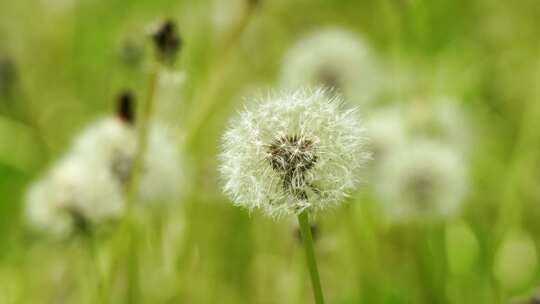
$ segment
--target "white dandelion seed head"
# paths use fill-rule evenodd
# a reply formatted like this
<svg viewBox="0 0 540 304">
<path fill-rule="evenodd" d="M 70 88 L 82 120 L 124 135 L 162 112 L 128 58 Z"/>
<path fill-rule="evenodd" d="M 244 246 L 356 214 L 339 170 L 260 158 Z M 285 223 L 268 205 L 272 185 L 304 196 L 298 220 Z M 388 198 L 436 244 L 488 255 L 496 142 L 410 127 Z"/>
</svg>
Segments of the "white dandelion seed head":
<svg viewBox="0 0 540 304">
<path fill-rule="evenodd" d="M 183 194 L 188 187 L 188 182 L 186 164 L 183 157 L 176 144 L 174 137 L 168 129 L 160 124 L 155 123 L 151 126 L 148 141 L 148 147 L 141 175 L 139 190 L 139 196 L 143 204 L 162 203 L 174 203 Z"/>
<path fill-rule="evenodd" d="M 76 154 L 90 162 L 99 163 L 109 168 L 116 180 L 121 184 L 125 184 L 128 180 L 131 173 L 132 163 L 135 156 L 137 145 L 136 129 L 131 125 L 116 117 L 106 117 L 98 120 L 87 127 L 76 139 L 72 148 L 72 153 Z"/>
<path fill-rule="evenodd" d="M 184 86 L 186 82 L 186 73 L 180 70 L 176 70 L 171 68 L 167 68 L 160 71 L 159 76 L 155 99 L 154 117 L 160 118 L 159 120 L 173 123 L 177 126 L 178 122 L 178 116 L 186 105 L 182 102 L 183 98 L 182 95 Z"/>
<path fill-rule="evenodd" d="M 43 178 L 32 185 L 27 193 L 25 215 L 30 226 L 36 230 L 44 231 L 57 236 L 67 236 L 77 229 L 77 225 L 84 224 L 95 225 L 118 218 L 123 213 L 124 207 L 122 193 L 115 183 L 111 174 L 106 168 L 101 167 L 97 164 L 75 156 L 70 156 L 57 162 Z"/>
<path fill-rule="evenodd" d="M 406 135 L 404 118 L 401 108 L 394 106 L 390 106 L 373 112 L 367 119 L 365 125 L 370 142 L 369 143 L 370 150 L 373 154 L 372 166 L 378 166 L 387 157 L 406 143 Z"/>
<path fill-rule="evenodd" d="M 421 139 L 412 142 L 404 146 L 386 159 L 382 165 L 376 188 L 384 212 L 391 221 L 398 222 L 433 220 L 450 217 L 458 212 L 466 192 L 466 175 L 465 164 L 460 154 L 448 146 L 431 141 Z"/>
<path fill-rule="evenodd" d="M 28 226 L 37 231 L 43 232 L 60 237 L 67 237 L 70 233 L 72 224 L 68 214 L 60 210 L 60 202 L 55 198 L 56 194 L 51 182 L 46 179 L 42 179 L 33 183 L 28 190 L 26 194 L 24 215 Z"/>
<path fill-rule="evenodd" d="M 314 33 L 297 43 L 285 56 L 281 76 L 281 84 L 286 88 L 293 88 L 305 86 L 321 86 L 335 90 L 344 95 L 345 99 L 352 103 L 357 102 L 362 103 L 371 102 L 380 92 L 383 84 L 381 66 L 366 42 L 354 34 L 341 29 L 329 28 L 324 30 Z"/>
<path fill-rule="evenodd" d="M 157 122 L 152 122 L 149 129 L 147 149 L 141 169 L 138 194 L 140 202 L 146 205 L 153 205 L 157 203 L 170 203 L 178 199 L 188 186 L 186 165 L 179 150 L 171 130 Z M 122 188 L 126 187 L 131 175 L 138 145 L 137 129 L 114 117 L 99 120 L 82 132 L 75 142 L 73 153 L 103 168 L 107 168 L 113 177 L 113 181 Z"/>
<path fill-rule="evenodd" d="M 306 210 L 314 212 L 339 205 L 358 184 L 361 167 L 371 156 L 365 149 L 366 139 L 365 130 L 358 121 L 355 110 L 342 110 L 342 99 L 336 96 L 330 97 L 325 90 L 301 90 L 269 96 L 249 105 L 231 121 L 230 127 L 223 136 L 223 150 L 220 156 L 221 162 L 221 173 L 225 180 L 224 190 L 236 205 L 252 210 L 261 209 L 266 214 L 273 217 L 296 214 Z"/>
</svg>

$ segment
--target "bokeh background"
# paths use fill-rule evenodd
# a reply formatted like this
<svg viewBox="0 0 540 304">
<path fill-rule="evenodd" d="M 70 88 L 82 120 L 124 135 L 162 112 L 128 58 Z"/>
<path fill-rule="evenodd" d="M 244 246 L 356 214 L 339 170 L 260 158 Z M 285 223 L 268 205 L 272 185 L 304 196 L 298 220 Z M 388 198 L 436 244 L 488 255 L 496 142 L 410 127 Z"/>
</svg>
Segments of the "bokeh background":
<svg viewBox="0 0 540 304">
<path fill-rule="evenodd" d="M 234 207 L 221 192 L 218 157 L 220 138 L 231 115 L 240 109 L 245 96 L 277 87 L 286 52 L 305 36 L 328 27 L 343 29 L 363 39 L 385 68 L 385 91 L 361 113 L 365 118 L 379 105 L 398 104 L 404 107 L 419 99 L 427 101 L 449 95 L 467 122 L 467 190 L 458 215 L 432 221 L 393 223 L 383 220 L 374 185 L 383 181 L 368 178 L 344 206 L 318 217 L 316 250 L 327 303 L 527 303 L 539 282 L 538 249 L 540 238 L 540 145 L 540 40 L 538 34 L 540 3 L 535 0 L 505 1 L 425 0 L 332 1 L 236 0 L 189 1 L 179 0 L 26 0 L 0 2 L 0 303 L 102 303 L 98 289 L 106 281 L 110 303 L 312 303 L 311 289 L 297 232 L 292 220 L 277 221 Z M 98 117 L 112 114 L 117 93 L 130 88 L 139 101 L 147 95 L 149 67 L 154 55 L 148 34 L 152 25 L 166 18 L 176 20 L 183 41 L 173 81 L 158 90 L 156 117 L 175 131 L 186 156 L 190 181 L 184 197 L 165 210 L 139 212 L 136 230 L 139 241 L 132 252 L 121 251 L 112 232 L 98 235 L 92 251 L 84 237 L 58 240 L 30 232 L 23 216 L 26 188 L 60 157 L 79 131 Z M 136 276 L 135 292 L 128 288 Z M 137 274 L 130 271 L 136 263 Z"/>
</svg>

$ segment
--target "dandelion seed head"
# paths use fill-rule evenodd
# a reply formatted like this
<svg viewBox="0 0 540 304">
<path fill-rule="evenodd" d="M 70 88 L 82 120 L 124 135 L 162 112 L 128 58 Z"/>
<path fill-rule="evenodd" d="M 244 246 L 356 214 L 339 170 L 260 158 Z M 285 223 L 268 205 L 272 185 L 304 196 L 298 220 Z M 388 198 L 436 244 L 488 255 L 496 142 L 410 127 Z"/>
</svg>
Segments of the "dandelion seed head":
<svg viewBox="0 0 540 304">
<path fill-rule="evenodd" d="M 30 227 L 38 231 L 61 237 L 66 237 L 76 232 L 87 231 L 99 224 L 116 219 L 123 213 L 124 207 L 121 189 L 116 185 L 110 172 L 99 165 L 77 157 L 69 155 L 55 164 L 47 174 L 30 187 L 26 197 L 26 203 L 25 216 Z"/>
<path fill-rule="evenodd" d="M 184 160 L 183 155 L 176 145 L 177 142 L 169 130 L 160 123 L 152 122 L 150 126 L 147 149 L 140 172 L 139 189 L 139 198 L 142 203 L 148 205 L 159 202 L 167 203 L 176 201 L 188 186 L 187 171 L 187 165 Z M 80 157 L 88 160 L 108 169 L 114 178 L 113 182 L 124 189 L 131 177 L 138 141 L 136 134 L 136 128 L 117 118 L 105 118 L 95 122 L 82 132 L 76 140 L 72 152 Z"/>
<path fill-rule="evenodd" d="M 466 192 L 466 181 L 465 164 L 459 153 L 447 146 L 431 141 L 419 139 L 404 146 L 394 153 L 383 162 L 377 184 L 377 192 L 381 200 L 383 209 L 390 220 L 397 222 L 424 220 L 433 220 L 450 217 L 458 212 Z"/>
<path fill-rule="evenodd" d="M 373 154 L 373 161 L 371 162 L 373 166 L 377 167 L 390 155 L 406 143 L 406 135 L 405 124 L 402 112 L 400 108 L 393 106 L 381 109 L 380 109 L 369 115 L 366 121 L 366 127 L 368 135 L 370 139 L 369 146 Z"/>
<path fill-rule="evenodd" d="M 159 74 L 155 98 L 154 117 L 159 118 L 160 121 L 174 123 L 175 125 L 179 125 L 178 113 L 183 111 L 182 110 L 185 106 L 183 95 L 185 83 L 187 78 L 185 72 L 168 68 L 170 69 L 162 69 Z"/>
<path fill-rule="evenodd" d="M 470 136 L 471 130 L 467 121 L 465 115 L 458 105 L 458 101 L 449 97 L 438 97 L 429 102 L 428 100 L 420 99 L 413 102 L 407 107 L 406 122 L 412 134 L 419 135 L 451 145 L 459 149 L 463 152 L 467 152 L 470 141 Z"/>
<path fill-rule="evenodd" d="M 177 147 L 174 137 L 168 129 L 160 124 L 155 123 L 151 126 L 149 136 L 148 149 L 142 169 L 139 190 L 139 197 L 142 203 L 148 205 L 159 203 L 163 204 L 176 202 L 189 186 L 187 165 L 181 152 Z"/>
<path fill-rule="evenodd" d="M 103 164 L 109 168 L 115 178 L 115 180 L 121 184 L 125 184 L 129 179 L 131 172 L 131 165 L 135 156 L 137 144 L 136 132 L 134 127 L 123 119 L 116 117 L 106 117 L 98 120 L 85 128 L 75 140 L 70 153 L 76 154 L 80 157 L 91 162 Z"/>
<path fill-rule="evenodd" d="M 366 138 L 364 129 L 360 124 L 354 110 L 343 110 L 341 98 L 335 96 L 330 97 L 326 91 L 320 89 L 286 92 L 264 98 L 246 106 L 231 122 L 230 127 L 223 137 L 223 150 L 221 154 L 221 173 L 225 180 L 224 190 L 231 198 L 235 204 L 251 210 L 260 208 L 267 215 L 277 217 L 299 213 L 306 209 L 314 212 L 339 205 L 358 184 L 361 169 L 370 156 L 365 148 Z"/>
<path fill-rule="evenodd" d="M 379 94 L 381 87 L 382 71 L 380 65 L 365 41 L 354 34 L 340 29 L 329 28 L 312 34 L 299 42 L 285 54 L 281 76 L 281 83 L 286 88 L 305 86 L 322 86 L 336 91 L 344 95 L 346 100 L 350 102 L 369 102 Z"/>
</svg>

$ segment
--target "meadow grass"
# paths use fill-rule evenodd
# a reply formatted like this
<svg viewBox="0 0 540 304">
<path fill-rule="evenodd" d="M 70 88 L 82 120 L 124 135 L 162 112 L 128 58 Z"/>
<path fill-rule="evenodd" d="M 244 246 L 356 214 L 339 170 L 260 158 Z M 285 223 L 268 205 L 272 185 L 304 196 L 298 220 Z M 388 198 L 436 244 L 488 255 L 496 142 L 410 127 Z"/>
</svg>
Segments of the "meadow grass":
<svg viewBox="0 0 540 304">
<path fill-rule="evenodd" d="M 338 26 L 364 37 L 387 68 L 390 87 L 380 99 L 381 104 L 397 103 L 405 105 L 418 96 L 456 96 L 471 126 L 468 190 L 459 217 L 432 223 L 389 224 L 385 221 L 371 180 L 367 178 L 361 190 L 349 198 L 344 206 L 317 218 L 318 231 L 314 246 L 326 303 L 505 303 L 530 296 L 540 282 L 536 256 L 528 266 L 533 275 L 512 285 L 503 284 L 494 268 L 499 258 L 498 250 L 507 236 L 523 231 L 533 240 L 536 251 L 540 240 L 540 197 L 537 184 L 540 177 L 539 141 L 540 137 L 540 69 L 538 35 L 540 5 L 534 0 L 511 2 L 448 0 L 435 1 L 263 0 L 250 12 L 231 13 L 231 26 L 216 28 L 215 16 L 233 5 L 225 1 L 153 1 L 27 0 L 0 2 L 0 57 L 14 61 L 16 68 L 12 91 L 0 95 L 0 303 L 314 303 L 304 252 L 293 225 L 234 207 L 222 193 L 217 161 L 222 133 L 230 117 L 243 106 L 241 97 L 276 86 L 284 54 L 298 39 L 325 26 Z M 129 87 L 141 101 L 148 95 L 153 55 L 147 32 L 148 25 L 166 18 L 176 19 L 184 43 L 175 68 L 187 75 L 174 100 L 158 100 L 154 114 L 174 130 L 189 159 L 190 185 L 183 198 L 162 211 L 135 207 L 130 217 L 129 232 L 117 235 L 114 225 L 89 238 L 84 236 L 55 241 L 29 232 L 22 217 L 26 188 L 63 154 L 75 135 L 95 118 L 113 112 L 116 93 Z M 140 59 L 126 60 L 126 41 L 135 41 Z M 519 250 L 510 270 L 522 271 Z M 0 91 L 6 79 L 0 74 Z"/>
</svg>

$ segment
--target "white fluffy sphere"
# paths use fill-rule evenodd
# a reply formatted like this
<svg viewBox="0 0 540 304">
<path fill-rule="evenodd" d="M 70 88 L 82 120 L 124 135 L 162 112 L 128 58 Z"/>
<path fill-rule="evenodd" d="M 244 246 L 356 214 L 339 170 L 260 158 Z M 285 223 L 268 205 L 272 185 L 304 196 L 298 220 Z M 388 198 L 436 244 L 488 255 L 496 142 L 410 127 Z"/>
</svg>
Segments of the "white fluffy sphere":
<svg viewBox="0 0 540 304">
<path fill-rule="evenodd" d="M 113 220 L 121 216 L 124 209 L 124 205 L 122 193 L 116 184 L 110 172 L 96 164 L 77 157 L 68 156 L 53 166 L 50 172 L 31 186 L 26 198 L 25 216 L 30 226 L 36 230 L 46 232 L 58 236 L 67 236 L 79 229 L 86 229 L 107 221 Z"/>
<path fill-rule="evenodd" d="M 323 90 L 303 90 L 271 96 L 247 105 L 244 110 L 231 120 L 230 126 L 223 137 L 223 150 L 221 154 L 221 172 L 225 182 L 224 191 L 228 194 L 235 204 L 250 210 L 260 208 L 267 215 L 277 217 L 299 213 L 306 209 L 312 212 L 339 205 L 358 184 L 362 165 L 371 157 L 365 148 L 366 139 L 365 130 L 360 124 L 355 110 L 342 110 L 342 101 L 337 97 L 331 97 Z"/>
<path fill-rule="evenodd" d="M 460 154 L 449 146 L 440 144 L 437 142 L 420 139 L 411 142 L 394 153 L 382 164 L 376 187 L 385 213 L 392 220 L 398 222 L 420 220 L 430 220 L 449 217 L 458 212 L 466 192 L 467 185 L 465 164 Z"/>
<path fill-rule="evenodd" d="M 352 33 L 341 29 L 329 28 L 321 31 L 316 32 L 301 40 L 287 52 L 284 59 L 281 80 L 282 86 L 286 88 L 294 88 L 304 86 L 321 86 L 335 90 L 344 95 L 347 101 L 353 103 L 370 102 L 380 93 L 383 82 L 382 70 L 379 63 L 366 42 Z"/>
</svg>

